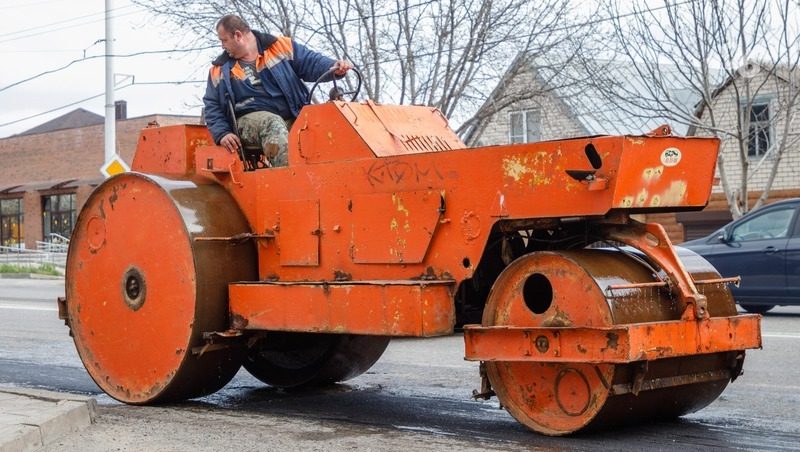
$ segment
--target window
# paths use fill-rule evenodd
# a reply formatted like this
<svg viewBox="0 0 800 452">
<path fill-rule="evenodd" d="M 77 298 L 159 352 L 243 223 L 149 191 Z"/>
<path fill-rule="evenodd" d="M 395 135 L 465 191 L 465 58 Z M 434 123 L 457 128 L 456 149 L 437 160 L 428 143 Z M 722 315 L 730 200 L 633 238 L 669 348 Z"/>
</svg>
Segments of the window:
<svg viewBox="0 0 800 452">
<path fill-rule="evenodd" d="M 794 212 L 794 208 L 775 210 L 755 217 L 748 221 L 743 222 L 734 228 L 731 237 L 732 241 L 740 241 L 759 240 L 775 238 L 786 238 L 790 233 L 790 229 Z"/>
<path fill-rule="evenodd" d="M 748 157 L 760 157 L 765 155 L 769 149 L 772 139 L 771 135 L 770 114 L 769 102 L 761 102 L 752 104 L 749 118 L 750 120 L 748 134 Z"/>
<path fill-rule="evenodd" d="M 514 112 L 510 113 L 510 143 L 516 143 L 535 142 L 541 140 L 541 119 L 539 110 L 528 110 L 526 111 Z"/>
<path fill-rule="evenodd" d="M 66 238 L 70 237 L 76 218 L 75 194 L 58 194 L 58 195 L 43 196 L 43 219 L 44 241 L 51 241 L 54 237 L 50 234 L 57 234 Z"/>
<path fill-rule="evenodd" d="M 24 235 L 22 230 L 24 222 L 23 211 L 23 205 L 21 197 L 14 199 L 0 199 L 0 245 L 7 247 L 15 247 L 20 248 L 24 247 Z"/>
</svg>

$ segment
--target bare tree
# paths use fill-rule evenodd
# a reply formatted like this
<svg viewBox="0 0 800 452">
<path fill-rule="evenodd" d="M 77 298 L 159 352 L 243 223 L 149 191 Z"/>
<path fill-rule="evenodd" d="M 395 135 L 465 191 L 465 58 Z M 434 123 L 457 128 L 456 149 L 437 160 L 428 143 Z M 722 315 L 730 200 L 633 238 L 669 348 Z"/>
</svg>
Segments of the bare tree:
<svg viewBox="0 0 800 452">
<path fill-rule="evenodd" d="M 547 53 L 561 47 L 568 48 L 581 30 L 578 25 L 565 26 L 574 20 L 569 0 L 400 0 L 199 0 L 133 0 L 202 43 L 215 42 L 214 24 L 224 13 L 236 13 L 248 20 L 255 28 L 292 36 L 320 52 L 353 61 L 362 72 L 367 96 L 376 101 L 435 106 L 459 125 L 457 132 L 461 133 L 477 121 L 476 113 L 516 56 L 520 54 L 530 57 Z M 482 109 L 480 115 L 492 114 L 492 110 Z M 525 92 L 520 96 L 531 96 L 537 94 Z"/>
<path fill-rule="evenodd" d="M 689 134 L 718 136 L 723 144 L 716 168 L 732 215 L 736 218 L 761 205 L 768 197 L 787 152 L 799 153 L 797 130 L 800 58 L 800 5 L 792 0 L 690 0 L 681 2 L 666 0 L 659 5 L 643 1 L 633 3 L 610 0 L 603 6 L 610 20 L 607 34 L 598 33 L 609 45 L 606 55 L 581 55 L 583 71 L 595 74 L 590 80 L 591 87 L 610 108 L 596 114 L 614 115 L 646 121 L 656 116 L 688 127 Z M 750 204 L 748 193 L 754 188 L 761 191 L 760 197 Z M 750 182 L 756 173 L 769 175 L 765 181 L 755 184 Z M 768 110 L 763 109 L 764 99 L 768 100 Z"/>
</svg>

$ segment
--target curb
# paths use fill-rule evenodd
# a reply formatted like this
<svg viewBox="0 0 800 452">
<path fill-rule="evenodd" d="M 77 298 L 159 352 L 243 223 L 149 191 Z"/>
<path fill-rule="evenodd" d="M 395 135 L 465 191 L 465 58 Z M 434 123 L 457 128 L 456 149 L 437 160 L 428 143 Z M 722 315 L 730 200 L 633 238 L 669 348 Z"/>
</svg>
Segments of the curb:
<svg viewBox="0 0 800 452">
<path fill-rule="evenodd" d="M 97 404 L 95 398 L 42 390 L 0 386 L 0 396 L 15 399 L 17 412 L 10 414 L 19 416 L 21 420 L 17 424 L 7 425 L 0 425 L 0 452 L 14 452 L 34 450 L 51 444 L 64 435 L 84 429 L 93 423 L 97 414 Z M 7 404 L 0 408 L 0 415 L 4 414 Z"/>
<path fill-rule="evenodd" d="M 64 276 L 45 275 L 41 274 L 31 273 L 0 273 L 0 279 L 26 279 L 49 280 L 63 280 Z"/>
</svg>

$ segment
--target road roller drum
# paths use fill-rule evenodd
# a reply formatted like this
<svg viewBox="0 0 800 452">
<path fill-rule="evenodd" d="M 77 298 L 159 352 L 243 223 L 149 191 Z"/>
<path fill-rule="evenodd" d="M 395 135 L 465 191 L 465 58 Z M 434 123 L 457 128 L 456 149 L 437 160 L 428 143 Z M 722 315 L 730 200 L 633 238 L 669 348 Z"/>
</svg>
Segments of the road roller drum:
<svg viewBox="0 0 800 452">
<path fill-rule="evenodd" d="M 713 401 L 723 390 L 738 367 L 739 353 L 735 351 L 622 364 L 567 362 L 486 362 L 486 374 L 500 401 L 517 420 L 535 430 L 548 434 L 566 434 L 591 425 L 622 425 L 654 418 L 670 418 L 700 409 Z M 644 323 L 680 319 L 682 313 L 667 291 L 660 287 L 648 286 L 657 276 L 640 255 L 612 250 L 586 250 L 532 253 L 520 258 L 505 269 L 498 279 L 489 297 L 482 324 L 488 326 L 504 325 L 546 327 L 606 327 L 619 324 Z M 728 316 L 737 314 L 729 289 L 709 291 L 708 309 L 710 316 Z M 696 254 L 689 259 L 688 273 L 720 277 Z M 538 349 L 549 348 L 548 339 L 543 336 L 532 339 Z M 620 289 L 608 289 L 620 285 L 628 286 Z"/>
<path fill-rule="evenodd" d="M 65 298 L 59 300 L 59 314 L 69 327 L 84 366 L 102 391 L 127 404 L 148 404 L 202 397 L 220 389 L 243 367 L 267 386 L 298 389 L 336 383 L 357 377 L 377 362 L 392 337 L 431 337 L 451 335 L 463 327 L 466 359 L 479 362 L 482 398 L 495 396 L 514 418 L 537 433 L 556 435 L 681 415 L 707 406 L 741 373 L 746 349 L 761 347 L 759 316 L 738 314 L 727 285 L 738 283 L 737 275 L 720 275 L 699 256 L 675 248 L 661 225 L 646 221 L 649 214 L 702 209 L 708 203 L 719 145 L 717 138 L 675 137 L 666 126 L 640 136 L 600 136 L 521 144 L 467 148 L 436 108 L 338 101 L 304 107 L 289 132 L 288 166 L 263 169 L 215 144 L 206 128 L 195 124 L 143 129 L 129 172 L 101 183 L 83 204 L 69 247 Z"/>
</svg>

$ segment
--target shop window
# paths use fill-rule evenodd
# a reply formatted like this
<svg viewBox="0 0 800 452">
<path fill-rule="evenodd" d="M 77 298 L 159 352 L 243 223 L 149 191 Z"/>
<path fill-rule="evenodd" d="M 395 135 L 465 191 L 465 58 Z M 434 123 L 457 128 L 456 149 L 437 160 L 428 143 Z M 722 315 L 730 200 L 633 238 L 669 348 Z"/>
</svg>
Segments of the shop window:
<svg viewBox="0 0 800 452">
<path fill-rule="evenodd" d="M 52 241 L 59 238 L 53 234 L 69 239 L 76 219 L 76 198 L 74 193 L 72 194 L 62 194 L 43 196 L 42 201 L 43 224 L 44 238 L 45 241 Z"/>
<path fill-rule="evenodd" d="M 11 247 L 20 248 L 24 247 L 24 240 L 23 227 L 24 223 L 23 206 L 22 198 L 16 198 L 14 199 L 0 199 L 0 245 L 7 247 Z"/>
</svg>

